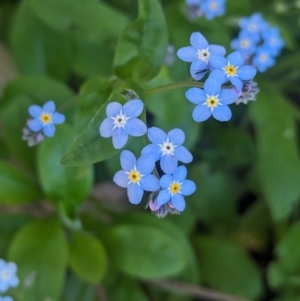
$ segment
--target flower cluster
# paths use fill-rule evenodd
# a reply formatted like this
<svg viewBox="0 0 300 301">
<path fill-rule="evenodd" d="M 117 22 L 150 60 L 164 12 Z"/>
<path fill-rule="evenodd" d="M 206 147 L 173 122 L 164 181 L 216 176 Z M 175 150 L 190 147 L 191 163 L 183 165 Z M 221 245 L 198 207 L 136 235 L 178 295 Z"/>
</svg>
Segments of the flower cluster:
<svg viewBox="0 0 300 301">
<path fill-rule="evenodd" d="M 218 45 L 210 45 L 203 35 L 198 32 L 193 32 L 190 38 L 191 46 L 183 47 L 178 50 L 177 54 L 180 59 L 186 62 L 191 62 L 190 73 L 194 80 L 201 80 L 209 70 L 210 73 L 203 86 L 203 89 L 197 88 L 191 88 L 185 93 L 188 100 L 196 105 L 192 117 L 197 122 L 201 122 L 206 120 L 211 116 L 220 121 L 228 121 L 231 117 L 231 111 L 228 106 L 229 104 L 242 102 L 246 103 L 251 98 L 253 99 L 258 91 L 255 82 L 251 85 L 253 79 L 256 74 L 256 69 L 252 66 L 248 65 L 244 65 L 244 59 L 241 53 L 238 51 L 233 52 L 225 58 L 225 48 Z M 229 81 L 231 85 L 224 87 L 221 86 Z"/>
<path fill-rule="evenodd" d="M 10 288 L 15 287 L 19 284 L 19 280 L 17 276 L 16 277 L 17 268 L 16 264 L 12 262 L 6 262 L 2 259 L 0 259 L 0 294 L 5 292 Z M 13 299 L 12 298 L 7 296 L 3 297 L 0 296 L 0 300 L 3 301 L 13 301 Z"/>
<path fill-rule="evenodd" d="M 263 17 L 260 13 L 256 13 L 247 18 L 243 18 L 239 21 L 240 31 L 238 37 L 231 42 L 231 47 L 234 49 L 239 51 L 243 56 L 245 60 L 255 66 L 259 72 L 265 72 L 269 68 L 275 64 L 275 59 L 279 54 L 284 45 L 284 42 L 277 27 L 272 27 Z"/>
<path fill-rule="evenodd" d="M 28 110 L 30 115 L 34 118 L 27 120 L 26 128 L 23 128 L 23 134 L 22 139 L 28 141 L 28 145 L 31 146 L 35 145 L 44 140 L 45 136 L 48 137 L 53 137 L 55 132 L 55 124 L 60 124 L 65 121 L 65 117 L 63 114 L 56 112 L 55 104 L 52 100 L 45 103 L 42 107 L 35 105 L 30 106 Z"/>
<path fill-rule="evenodd" d="M 137 117 L 142 113 L 144 105 L 140 99 L 130 100 L 122 106 L 120 103 L 112 102 L 107 106 L 106 111 L 107 117 L 101 123 L 99 128 L 100 136 L 105 138 L 112 137 L 113 146 L 117 149 L 122 148 L 127 143 L 129 135 L 134 136 L 141 136 L 148 133 L 148 138 L 151 143 L 146 146 L 142 149 L 140 158 L 136 158 L 132 152 L 125 150 L 121 152 L 120 161 L 122 169 L 115 174 L 113 181 L 119 186 L 127 189 L 127 195 L 131 204 L 139 204 L 143 197 L 145 191 L 152 192 L 147 206 L 158 216 L 162 217 L 169 213 L 177 214 L 185 209 L 185 203 L 184 196 L 192 194 L 196 188 L 194 182 L 186 179 L 187 171 L 184 166 L 178 166 L 178 162 L 189 163 L 193 160 L 192 154 L 182 145 L 185 139 L 185 133 L 180 129 L 174 129 L 166 133 L 160 129 L 155 127 L 147 129 L 146 125 Z M 158 160 L 162 171 L 166 174 L 159 178 L 155 165 Z"/>
<path fill-rule="evenodd" d="M 187 13 L 190 18 L 193 19 L 197 17 L 205 16 L 206 19 L 211 20 L 218 16 L 222 16 L 225 12 L 225 8 L 226 0 L 186 0 L 188 7 Z"/>
</svg>

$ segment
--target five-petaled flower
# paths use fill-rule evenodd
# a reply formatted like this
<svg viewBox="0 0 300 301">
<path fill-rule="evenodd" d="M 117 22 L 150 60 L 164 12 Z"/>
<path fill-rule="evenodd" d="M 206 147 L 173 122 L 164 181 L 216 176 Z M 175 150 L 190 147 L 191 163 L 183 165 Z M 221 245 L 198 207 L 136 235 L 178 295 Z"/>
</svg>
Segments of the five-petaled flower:
<svg viewBox="0 0 300 301">
<path fill-rule="evenodd" d="M 140 119 L 136 118 L 142 113 L 144 106 L 142 100 L 131 100 L 123 105 L 117 102 L 113 102 L 109 103 L 106 109 L 107 118 L 104 119 L 100 126 L 99 130 L 102 137 L 107 138 L 112 136 L 113 145 L 115 149 L 120 149 L 127 143 L 128 139 L 128 134 L 132 136 L 140 136 L 144 135 L 147 131 L 147 127 Z"/>
<path fill-rule="evenodd" d="M 175 171 L 173 175 L 167 174 L 163 176 L 160 180 L 160 185 L 162 189 L 159 193 L 157 197 L 157 205 L 163 205 L 170 201 L 176 210 L 180 212 L 185 209 L 185 200 L 183 196 L 188 196 L 195 192 L 196 186 L 194 182 L 190 180 L 186 180 L 187 170 L 185 166 L 179 166 Z"/>
<path fill-rule="evenodd" d="M 159 182 L 158 178 L 151 174 L 154 168 L 154 162 L 146 157 L 148 156 L 142 156 L 136 160 L 136 159 L 133 153 L 127 150 L 123 150 L 121 154 L 120 159 L 121 166 L 123 170 L 118 171 L 115 175 L 113 179 L 114 182 L 121 187 L 127 188 L 127 193 L 129 200 L 132 204 L 139 204 L 144 194 L 144 190 L 153 192 L 159 189 Z"/>
<path fill-rule="evenodd" d="M 223 46 L 215 45 L 209 45 L 208 42 L 203 35 L 199 32 L 193 32 L 190 38 L 190 42 L 192 46 L 183 47 L 178 50 L 177 55 L 180 59 L 186 62 L 192 62 L 190 69 L 191 76 L 196 80 L 199 80 L 204 77 L 205 73 L 209 70 L 209 59 L 211 54 L 219 55 L 224 56 L 226 52 L 225 48 Z"/>
<path fill-rule="evenodd" d="M 183 145 L 185 138 L 185 133 L 180 129 L 174 129 L 168 132 L 168 134 L 156 127 L 148 128 L 148 138 L 153 143 L 144 147 L 141 154 L 147 156 L 151 160 L 156 161 L 160 160 L 160 165 L 163 172 L 170 174 L 174 172 L 178 165 L 178 161 L 185 163 L 190 163 L 193 159 L 192 155 Z"/>
<path fill-rule="evenodd" d="M 211 64 L 215 69 L 210 74 L 209 78 L 213 78 L 217 80 L 221 84 L 226 83 L 224 82 L 229 81 L 239 90 L 241 90 L 243 86 L 242 80 L 251 80 L 256 74 L 256 69 L 252 66 L 248 65 L 244 65 L 244 59 L 240 52 L 236 51 L 230 54 L 227 58 L 217 55 L 211 55 L 210 60 Z"/>
<path fill-rule="evenodd" d="M 11 287 L 15 287 L 19 284 L 19 280 L 17 276 L 16 275 L 17 267 L 15 263 L 11 262 L 6 262 L 2 259 L 0 259 L 0 292 L 4 292 L 8 290 Z"/>
<path fill-rule="evenodd" d="M 222 89 L 220 84 L 214 79 L 208 78 L 204 85 L 204 90 L 197 88 L 192 88 L 187 91 L 185 95 L 189 101 L 197 105 L 194 110 L 192 114 L 193 118 L 196 122 L 201 122 L 206 120 L 212 115 L 216 119 L 220 121 L 228 121 L 232 115 L 228 105 L 236 101 L 238 95 L 235 90 L 229 89 Z"/>
<path fill-rule="evenodd" d="M 49 137 L 53 137 L 55 132 L 55 124 L 60 124 L 64 122 L 65 121 L 65 117 L 62 113 L 55 112 L 55 104 L 52 100 L 47 102 L 41 107 L 37 105 L 33 105 L 29 107 L 29 111 L 30 115 L 35 119 L 30 119 L 28 122 L 28 126 L 31 131 L 37 132 L 42 131 L 45 135 Z"/>
</svg>

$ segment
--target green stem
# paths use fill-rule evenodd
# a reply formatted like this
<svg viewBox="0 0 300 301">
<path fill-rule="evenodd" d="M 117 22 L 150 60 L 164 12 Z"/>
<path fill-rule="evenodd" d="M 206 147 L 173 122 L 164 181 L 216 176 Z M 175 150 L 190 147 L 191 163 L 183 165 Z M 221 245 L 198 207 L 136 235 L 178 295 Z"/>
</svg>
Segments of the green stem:
<svg viewBox="0 0 300 301">
<path fill-rule="evenodd" d="M 150 89 L 144 91 L 144 94 L 145 96 L 161 92 L 179 88 L 184 87 L 194 87 L 203 88 L 203 84 L 204 83 L 191 80 L 187 80 L 182 82 L 169 84 L 162 86 Z"/>
</svg>

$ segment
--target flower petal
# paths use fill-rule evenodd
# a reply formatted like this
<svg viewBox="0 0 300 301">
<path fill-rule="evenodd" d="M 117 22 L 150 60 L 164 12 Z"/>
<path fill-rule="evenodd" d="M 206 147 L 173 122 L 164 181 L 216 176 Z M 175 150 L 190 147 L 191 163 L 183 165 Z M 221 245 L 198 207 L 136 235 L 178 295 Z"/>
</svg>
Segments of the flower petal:
<svg viewBox="0 0 300 301">
<path fill-rule="evenodd" d="M 55 104 L 52 100 L 47 102 L 46 102 L 43 107 L 43 111 L 47 112 L 48 113 L 54 113 L 55 111 Z"/>
<path fill-rule="evenodd" d="M 221 91 L 221 85 L 219 81 L 214 78 L 209 77 L 205 82 L 204 85 L 204 89 L 205 93 L 211 96 L 212 95 L 218 95 Z"/>
<path fill-rule="evenodd" d="M 144 106 L 143 102 L 140 100 L 129 100 L 123 107 L 123 113 L 128 117 L 137 117 L 142 113 Z"/>
<path fill-rule="evenodd" d="M 225 57 L 215 54 L 211 54 L 209 58 L 209 61 L 214 68 L 221 68 L 225 66 L 226 64 L 227 66 L 227 59 Z"/>
<path fill-rule="evenodd" d="M 33 119 L 29 121 L 28 124 L 28 125 L 31 130 L 36 132 L 41 130 L 43 127 L 43 123 L 39 120 L 41 119 Z"/>
<path fill-rule="evenodd" d="M 238 67 L 237 73 L 240 79 L 245 80 L 249 80 L 253 78 L 256 74 L 256 69 L 252 66 L 248 65 L 244 65 L 239 68 Z"/>
<path fill-rule="evenodd" d="M 125 129 L 129 135 L 137 137 L 141 136 L 147 133 L 147 127 L 143 121 L 137 118 L 132 118 L 126 121 Z"/>
<path fill-rule="evenodd" d="M 122 170 L 119 171 L 114 175 L 113 180 L 118 186 L 125 188 L 127 188 L 129 181 L 128 175 Z"/>
<path fill-rule="evenodd" d="M 173 175 L 173 178 L 175 181 L 182 182 L 186 179 L 187 174 L 187 170 L 185 166 L 179 166 L 176 170 Z"/>
<path fill-rule="evenodd" d="M 170 200 L 171 196 L 169 191 L 167 190 L 169 189 L 164 189 L 160 191 L 157 197 L 157 203 L 158 205 L 162 205 L 166 203 Z"/>
<path fill-rule="evenodd" d="M 128 135 L 126 131 L 122 128 L 115 128 L 112 133 L 112 137 L 113 145 L 115 149 L 119 149 L 121 148 L 127 143 L 128 139 Z"/>
<path fill-rule="evenodd" d="M 193 158 L 192 154 L 183 146 L 179 146 L 175 148 L 175 155 L 178 160 L 184 163 L 188 163 L 192 162 Z"/>
<path fill-rule="evenodd" d="M 198 59 L 197 54 L 197 52 L 195 48 L 190 46 L 186 47 L 184 47 L 180 48 L 177 52 L 177 56 L 182 60 L 186 62 L 192 62 Z"/>
<path fill-rule="evenodd" d="M 52 120 L 54 124 L 60 124 L 64 122 L 65 120 L 65 116 L 63 114 L 56 112 L 52 115 Z"/>
<path fill-rule="evenodd" d="M 193 61 L 190 67 L 190 73 L 192 77 L 196 80 L 199 80 L 203 78 L 208 70 L 208 64 L 205 62 L 201 60 L 196 60 L 198 61 Z"/>
<path fill-rule="evenodd" d="M 229 79 L 233 86 L 234 85 L 238 90 L 242 90 L 243 84 L 243 82 L 237 77 L 230 77 Z"/>
<path fill-rule="evenodd" d="M 185 209 L 185 200 L 183 196 L 179 193 L 175 195 L 171 198 L 171 202 L 175 208 L 177 210 L 181 212 Z"/>
<path fill-rule="evenodd" d="M 155 161 L 153 157 L 154 156 L 145 155 L 143 155 L 137 159 L 137 161 L 136 166 L 138 171 L 142 174 L 147 175 L 145 174 L 150 174 L 153 170 L 155 166 Z"/>
<path fill-rule="evenodd" d="M 34 105 L 33 105 L 29 107 L 28 110 L 30 115 L 35 118 L 39 118 L 43 112 L 43 110 L 40 106 Z"/>
<path fill-rule="evenodd" d="M 210 53 L 215 55 L 224 56 L 226 52 L 226 50 L 223 46 L 211 44 L 209 47 L 209 51 Z"/>
<path fill-rule="evenodd" d="M 152 174 L 148 174 L 150 175 L 146 175 L 141 179 L 140 184 L 143 190 L 144 189 L 146 191 L 152 191 L 150 192 L 156 191 L 160 188 L 159 181 L 157 177 Z"/>
<path fill-rule="evenodd" d="M 214 109 L 212 114 L 214 118 L 218 120 L 223 122 L 226 121 L 230 120 L 232 115 L 230 108 L 226 105 L 221 105 L 223 106 L 218 106 L 215 108 Z"/>
<path fill-rule="evenodd" d="M 237 92 L 232 89 L 222 89 L 220 95 L 219 94 L 219 99 L 222 104 L 230 104 L 235 102 L 238 97 L 238 96 Z"/>
<path fill-rule="evenodd" d="M 186 180 L 182 182 L 180 192 L 185 196 L 191 195 L 191 194 L 195 192 L 196 188 L 196 186 L 194 182 L 190 180 Z"/>
<path fill-rule="evenodd" d="M 158 161 L 161 157 L 162 154 L 160 146 L 159 146 L 156 144 L 150 144 L 146 146 L 142 149 L 141 155 L 152 155 L 152 158 L 156 161 Z"/>
<path fill-rule="evenodd" d="M 141 187 L 136 184 L 130 183 L 127 188 L 127 193 L 130 203 L 135 204 L 139 204 L 141 202 L 144 192 L 144 191 Z"/>
<path fill-rule="evenodd" d="M 192 115 L 194 120 L 197 122 L 201 122 L 207 120 L 212 114 L 211 110 L 205 105 L 197 105 L 193 111 Z"/>
<path fill-rule="evenodd" d="M 191 45 L 197 49 L 204 49 L 208 47 L 209 46 L 207 41 L 203 35 L 199 32 L 195 32 L 191 34 L 190 41 Z"/>
<path fill-rule="evenodd" d="M 185 95 L 189 101 L 195 104 L 197 104 L 204 103 L 206 100 L 206 96 L 205 92 L 201 89 L 197 88 L 190 88 L 190 89 L 186 91 Z"/>
<path fill-rule="evenodd" d="M 185 132 L 184 134 L 183 130 L 177 128 L 168 132 L 168 135 L 169 141 L 176 145 L 180 145 L 184 143 L 185 139 Z"/>
<path fill-rule="evenodd" d="M 173 181 L 173 176 L 169 174 L 166 174 L 162 176 L 160 180 L 160 186 L 164 189 L 170 188 L 169 187 Z"/>
<path fill-rule="evenodd" d="M 127 150 L 125 150 L 121 152 L 120 159 L 120 163 L 123 170 L 129 172 L 134 169 L 134 167 L 136 164 L 136 159 L 133 153 Z"/>
<path fill-rule="evenodd" d="M 55 132 L 55 126 L 51 123 L 49 124 L 44 125 L 43 129 L 43 133 L 47 136 L 49 137 L 53 137 Z"/>
<path fill-rule="evenodd" d="M 244 59 L 242 55 L 239 51 L 235 51 L 230 54 L 229 54 L 227 59 L 230 64 L 231 65 L 236 66 L 240 66 L 244 64 Z"/>
<path fill-rule="evenodd" d="M 150 141 L 154 144 L 160 144 L 166 141 L 167 139 L 167 134 L 163 131 L 160 129 L 156 127 L 152 127 L 148 129 L 148 137 Z"/>
<path fill-rule="evenodd" d="M 108 117 L 114 117 L 118 115 L 122 109 L 122 105 L 120 103 L 116 102 L 112 102 L 108 104 L 106 108 L 106 113 Z"/>
<path fill-rule="evenodd" d="M 172 174 L 174 172 L 178 165 L 178 161 L 177 158 L 170 155 L 165 155 L 161 158 L 160 163 L 161 169 L 166 173 L 168 174 Z"/>
<path fill-rule="evenodd" d="M 107 118 L 105 119 L 104 119 L 100 126 L 99 131 L 101 136 L 105 138 L 111 137 L 112 136 L 114 124 L 112 119 L 111 118 Z"/>
<path fill-rule="evenodd" d="M 227 81 L 227 77 L 224 71 L 225 70 L 219 69 L 216 69 L 212 70 L 212 71 L 209 76 L 210 79 L 214 79 L 219 82 L 220 86 L 221 85 Z"/>
</svg>

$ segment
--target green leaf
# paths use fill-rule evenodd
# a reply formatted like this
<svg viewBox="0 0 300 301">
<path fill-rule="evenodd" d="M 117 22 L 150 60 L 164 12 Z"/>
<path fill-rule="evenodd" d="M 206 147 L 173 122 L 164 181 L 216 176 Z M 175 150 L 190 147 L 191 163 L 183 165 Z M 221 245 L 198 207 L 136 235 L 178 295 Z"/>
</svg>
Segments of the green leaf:
<svg viewBox="0 0 300 301">
<path fill-rule="evenodd" d="M 160 278 L 175 275 L 181 272 L 185 267 L 187 263 L 187 259 L 179 241 L 167 232 L 158 229 L 151 226 L 141 225 L 118 225 L 106 232 L 106 238 L 105 242 L 111 259 L 114 265 L 124 272 L 136 277 L 148 278 Z"/>
<path fill-rule="evenodd" d="M 251 104 L 250 108 L 251 118 L 254 123 L 256 134 L 258 158 L 258 167 L 262 191 L 271 211 L 272 217 L 276 220 L 281 220 L 287 218 L 292 211 L 299 198 L 300 192 L 299 180 L 300 178 L 300 165 L 299 154 L 297 144 L 297 138 L 293 113 L 290 107 L 286 102 L 287 100 L 277 91 L 275 87 L 265 83 L 260 83 L 260 91 L 257 102 Z"/>
<path fill-rule="evenodd" d="M 85 200 L 90 193 L 93 181 L 93 173 L 92 166 L 72 167 L 61 166 L 58 162 L 62 154 L 74 138 L 75 135 L 73 129 L 67 125 L 63 124 L 58 126 L 54 137 L 45 140 L 39 147 L 37 156 L 38 170 L 42 186 L 46 194 L 50 199 L 50 200 L 55 202 L 62 201 L 69 203 L 69 205 L 73 206 Z"/>
<path fill-rule="evenodd" d="M 36 201 L 41 195 L 39 190 L 36 184 L 32 178 L 25 174 L 15 167 L 8 163 L 0 161 L 0 171 L 1 169 L 0 178 L 0 203 L 9 204 L 21 204 Z"/>
<path fill-rule="evenodd" d="M 67 245 L 63 230 L 58 222 L 52 219 L 43 219 L 31 223 L 22 228 L 13 239 L 10 248 L 8 256 L 10 261 L 16 262 L 18 269 L 18 276 L 20 280 L 20 284 L 16 290 L 20 295 L 24 301 L 39 301 L 48 299 L 57 300 L 61 293 L 63 286 L 67 263 Z"/>
<path fill-rule="evenodd" d="M 84 280 L 94 284 L 98 283 L 103 277 L 106 269 L 106 253 L 102 244 L 99 240 L 90 234 L 82 231 L 78 231 L 73 233 L 71 241 L 69 247 L 69 261 L 70 265 L 74 272 Z"/>
<path fill-rule="evenodd" d="M 121 78 L 133 80 L 137 82 L 145 81 L 155 77 L 158 73 L 164 60 L 167 48 L 168 38 L 168 30 L 163 11 L 161 5 L 158 0 L 154 0 L 150 1 L 146 0 L 139 0 L 139 14 L 137 20 L 133 23 L 127 26 L 119 41 L 116 54 L 114 61 L 114 70 L 117 76 Z"/>
<path fill-rule="evenodd" d="M 260 273 L 257 267 L 251 259 L 244 252 L 229 241 L 207 236 L 199 236 L 195 242 L 199 254 L 200 266 L 202 270 L 203 281 L 214 289 L 241 297 L 252 299 L 258 298 L 262 291 L 262 281 Z"/>
</svg>

